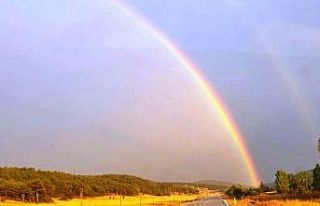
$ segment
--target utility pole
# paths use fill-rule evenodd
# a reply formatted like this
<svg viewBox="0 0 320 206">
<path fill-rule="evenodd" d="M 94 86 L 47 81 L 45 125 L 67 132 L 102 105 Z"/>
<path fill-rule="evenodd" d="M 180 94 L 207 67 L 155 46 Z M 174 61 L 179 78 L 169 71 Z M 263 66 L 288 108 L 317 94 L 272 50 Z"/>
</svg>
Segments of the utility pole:
<svg viewBox="0 0 320 206">
<path fill-rule="evenodd" d="M 80 206 L 83 206 L 83 196 L 84 190 L 82 186 L 80 189 L 80 200 L 81 198 Z"/>
<path fill-rule="evenodd" d="M 25 193 L 22 193 L 21 196 L 22 202 L 25 202 Z"/>
<path fill-rule="evenodd" d="M 39 203 L 39 191 L 38 187 L 36 187 L 35 192 L 35 194 L 36 202 Z"/>
<path fill-rule="evenodd" d="M 318 136 L 317 149 L 318 153 L 320 153 L 320 135 Z"/>
</svg>

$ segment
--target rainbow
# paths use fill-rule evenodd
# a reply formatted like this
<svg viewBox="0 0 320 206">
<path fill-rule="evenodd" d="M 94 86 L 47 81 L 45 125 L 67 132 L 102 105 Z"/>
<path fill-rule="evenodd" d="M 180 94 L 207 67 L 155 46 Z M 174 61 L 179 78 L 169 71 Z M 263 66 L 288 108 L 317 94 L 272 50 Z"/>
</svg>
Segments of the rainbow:
<svg viewBox="0 0 320 206">
<path fill-rule="evenodd" d="M 287 66 L 284 61 L 277 56 L 272 54 L 276 51 L 272 46 L 271 42 L 267 42 L 267 37 L 259 38 L 259 42 L 262 48 L 266 52 L 271 64 L 272 64 L 275 71 L 283 81 L 285 86 L 288 88 L 289 94 L 292 100 L 291 100 L 293 104 L 296 108 L 299 116 L 306 129 L 310 136 L 315 136 L 317 133 L 317 127 L 315 124 L 316 121 L 312 119 L 313 118 L 309 115 L 314 113 L 309 109 L 311 108 L 309 104 L 303 96 L 303 95 L 300 91 L 298 84 L 290 73 Z"/>
<path fill-rule="evenodd" d="M 317 133 L 317 126 L 315 123 L 316 121 L 309 115 L 314 113 L 309 109 L 311 108 L 309 104 L 303 96 L 303 95 L 300 91 L 299 86 L 290 72 L 284 60 L 279 57 L 279 55 L 275 55 L 277 52 L 272 43 L 268 40 L 267 36 L 263 30 L 260 30 L 259 24 L 255 20 L 254 16 L 250 15 L 250 9 L 246 8 L 244 4 L 239 1 L 237 4 L 238 8 L 242 8 L 241 11 L 241 15 L 246 16 L 247 22 L 251 27 L 255 28 L 258 32 L 257 38 L 259 45 L 262 49 L 262 51 L 266 53 L 266 56 L 271 64 L 273 65 L 272 69 L 273 68 L 283 82 L 285 87 L 288 89 L 289 93 L 292 103 L 296 108 L 299 116 L 306 129 L 310 136 L 315 136 Z M 231 5 L 235 2 L 225 1 Z"/>
<path fill-rule="evenodd" d="M 243 137 L 227 108 L 215 90 L 204 77 L 201 73 L 199 69 L 194 65 L 184 53 L 157 28 L 150 23 L 131 8 L 127 5 L 119 1 L 112 1 L 123 13 L 135 21 L 139 24 L 144 28 L 158 41 L 166 48 L 171 55 L 173 55 L 176 59 L 191 76 L 204 94 L 205 94 L 211 105 L 214 110 L 217 111 L 228 131 L 242 158 L 245 165 L 246 165 L 247 171 L 251 181 L 252 185 L 258 186 L 260 179 L 255 167 L 254 163 L 249 153 Z"/>
</svg>

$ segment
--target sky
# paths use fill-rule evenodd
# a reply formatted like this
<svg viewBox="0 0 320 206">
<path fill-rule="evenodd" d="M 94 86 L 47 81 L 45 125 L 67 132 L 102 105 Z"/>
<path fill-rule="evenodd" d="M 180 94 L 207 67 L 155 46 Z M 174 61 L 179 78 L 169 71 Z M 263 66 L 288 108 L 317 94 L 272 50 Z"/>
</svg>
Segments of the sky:
<svg viewBox="0 0 320 206">
<path fill-rule="evenodd" d="M 127 15 L 112 1 L 8 1 L 0 1 L 0 95 L 0 166 L 27 166 L 86 174 L 109 173 L 128 173 L 156 180 L 175 181 L 185 181 L 212 179 L 250 183 L 245 166 L 220 117 L 207 103 L 207 99 L 190 76 L 160 42 L 138 22 Z M 275 170 L 282 169 L 293 172 L 311 168 L 320 160 L 316 150 L 317 137 L 320 133 L 320 94 L 318 90 L 320 82 L 320 43 L 319 2 L 315 0 L 293 1 L 179 0 L 175 1 L 163 0 L 150 1 L 144 0 L 125 0 L 125 4 L 161 31 L 197 65 L 210 84 L 224 101 L 242 133 L 260 177 L 265 181 L 273 181 Z"/>
</svg>

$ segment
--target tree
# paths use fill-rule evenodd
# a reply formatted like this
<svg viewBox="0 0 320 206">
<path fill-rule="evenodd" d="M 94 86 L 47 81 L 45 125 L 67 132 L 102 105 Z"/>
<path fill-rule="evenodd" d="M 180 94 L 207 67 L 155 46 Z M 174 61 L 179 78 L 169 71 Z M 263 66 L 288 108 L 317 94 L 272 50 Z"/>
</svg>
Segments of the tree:
<svg viewBox="0 0 320 206">
<path fill-rule="evenodd" d="M 313 182 L 312 186 L 315 188 L 313 189 L 320 190 L 320 166 L 318 163 L 315 168 L 313 170 Z"/>
<path fill-rule="evenodd" d="M 301 193 L 305 193 L 306 192 L 310 189 L 311 189 L 312 181 L 312 174 L 311 176 L 310 172 L 305 171 L 297 173 L 294 177 L 296 185 L 296 190 Z"/>
<path fill-rule="evenodd" d="M 276 172 L 276 178 L 275 182 L 277 191 L 280 193 L 285 193 L 289 192 L 289 177 L 287 173 L 283 171 L 280 170 Z"/>
<path fill-rule="evenodd" d="M 272 190 L 270 187 L 262 182 L 261 182 L 259 187 L 256 191 L 260 193 L 268 192 Z"/>
<path fill-rule="evenodd" d="M 289 175 L 288 173 L 289 183 L 289 190 L 292 192 L 296 191 L 298 186 L 298 185 L 295 175 L 290 173 Z"/>
<path fill-rule="evenodd" d="M 245 192 L 242 188 L 234 186 L 231 186 L 226 192 L 226 194 L 230 197 L 238 199 L 242 199 L 245 194 Z"/>
<path fill-rule="evenodd" d="M 320 154 L 320 134 L 318 138 L 317 149 Z"/>
<path fill-rule="evenodd" d="M 259 187 L 258 191 L 261 193 L 265 192 L 265 186 L 263 182 L 261 182 Z"/>
</svg>

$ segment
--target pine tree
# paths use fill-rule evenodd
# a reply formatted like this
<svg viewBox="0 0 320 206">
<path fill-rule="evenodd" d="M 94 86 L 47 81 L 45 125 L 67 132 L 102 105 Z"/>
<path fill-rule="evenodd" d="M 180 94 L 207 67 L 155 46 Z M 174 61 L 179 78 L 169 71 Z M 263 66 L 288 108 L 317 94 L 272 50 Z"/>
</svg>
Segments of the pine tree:
<svg viewBox="0 0 320 206">
<path fill-rule="evenodd" d="M 315 168 L 313 170 L 313 185 L 314 189 L 319 190 L 320 190 L 320 166 L 318 163 Z"/>
<path fill-rule="evenodd" d="M 317 149 L 320 154 L 320 134 L 318 138 Z"/>
</svg>

